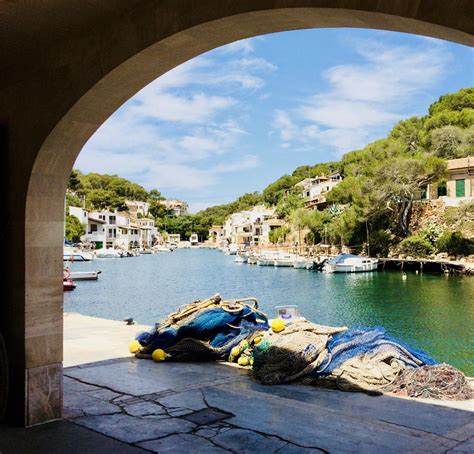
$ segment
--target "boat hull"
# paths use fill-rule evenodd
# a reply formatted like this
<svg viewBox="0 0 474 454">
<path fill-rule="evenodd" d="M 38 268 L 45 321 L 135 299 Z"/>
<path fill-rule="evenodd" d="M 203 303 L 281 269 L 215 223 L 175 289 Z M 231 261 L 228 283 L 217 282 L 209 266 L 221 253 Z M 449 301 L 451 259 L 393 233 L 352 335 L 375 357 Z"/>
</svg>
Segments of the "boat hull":
<svg viewBox="0 0 474 454">
<path fill-rule="evenodd" d="M 89 272 L 71 272 L 70 275 L 70 280 L 75 281 L 96 280 L 98 280 L 98 277 L 101 272 L 102 271 L 93 271 Z"/>
</svg>

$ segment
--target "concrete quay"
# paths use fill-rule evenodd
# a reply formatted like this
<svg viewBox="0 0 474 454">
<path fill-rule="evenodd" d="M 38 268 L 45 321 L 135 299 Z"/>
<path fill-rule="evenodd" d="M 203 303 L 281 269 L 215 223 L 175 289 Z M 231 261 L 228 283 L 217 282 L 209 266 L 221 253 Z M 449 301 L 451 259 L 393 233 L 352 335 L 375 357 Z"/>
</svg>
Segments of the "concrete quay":
<svg viewBox="0 0 474 454">
<path fill-rule="evenodd" d="M 65 363 L 71 366 L 64 369 L 64 420 L 28 429 L 19 429 L 0 426 L 0 452 L 4 454 L 52 452 L 56 453 L 135 452 L 180 453 L 309 453 L 323 452 L 404 453 L 408 452 L 453 453 L 474 453 L 474 402 L 447 403 L 452 407 L 422 401 L 385 395 L 371 396 L 360 393 L 348 393 L 299 385 L 264 386 L 254 381 L 246 369 L 230 367 L 224 363 L 158 363 L 126 356 L 127 346 L 136 332 L 147 327 L 137 325 L 127 326 L 122 322 L 104 320 L 68 313 L 65 317 Z M 81 364 L 88 356 L 93 362 Z"/>
</svg>

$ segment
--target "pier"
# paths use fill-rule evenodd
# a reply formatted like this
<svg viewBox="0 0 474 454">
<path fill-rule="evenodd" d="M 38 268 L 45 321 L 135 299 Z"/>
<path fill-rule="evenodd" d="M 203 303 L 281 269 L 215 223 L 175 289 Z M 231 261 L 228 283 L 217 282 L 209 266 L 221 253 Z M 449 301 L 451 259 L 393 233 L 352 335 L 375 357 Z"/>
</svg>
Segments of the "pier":
<svg viewBox="0 0 474 454">
<path fill-rule="evenodd" d="M 461 274 L 474 275 L 474 263 L 470 262 L 451 261 L 436 259 L 412 258 L 379 258 L 379 270 L 393 270 L 423 272 L 428 272 L 452 274 Z"/>
</svg>

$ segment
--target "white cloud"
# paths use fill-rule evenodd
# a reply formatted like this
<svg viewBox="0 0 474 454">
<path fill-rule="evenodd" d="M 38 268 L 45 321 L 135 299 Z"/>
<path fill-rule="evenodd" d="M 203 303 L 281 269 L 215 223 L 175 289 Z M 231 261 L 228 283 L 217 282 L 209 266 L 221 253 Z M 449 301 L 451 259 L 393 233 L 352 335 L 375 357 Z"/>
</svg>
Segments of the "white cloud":
<svg viewBox="0 0 474 454">
<path fill-rule="evenodd" d="M 441 42 L 421 41 L 421 45 L 416 47 L 388 47 L 374 41 L 360 41 L 354 44 L 356 52 L 364 59 L 361 63 L 339 65 L 329 68 L 323 75 L 330 87 L 324 92 L 316 93 L 291 111 L 276 111 L 273 127 L 279 134 L 282 141 L 281 147 L 289 148 L 289 141 L 294 149 L 304 143 L 318 141 L 322 144 L 330 146 L 340 154 L 360 147 L 375 139 L 386 132 L 394 123 L 407 116 L 407 110 L 411 107 L 412 98 L 438 81 L 451 57 Z"/>
<path fill-rule="evenodd" d="M 226 97 L 207 95 L 203 93 L 197 93 L 187 97 L 159 91 L 154 93 L 149 92 L 139 97 L 130 109 L 132 115 L 138 115 L 158 120 L 187 123 L 205 123 L 214 117 L 215 114 L 236 104 L 236 100 L 230 97 Z"/>
<path fill-rule="evenodd" d="M 259 38 L 250 38 L 236 41 L 220 48 L 220 51 L 224 53 L 237 53 L 250 54 L 255 51 L 255 45 L 254 47 L 255 41 Z"/>
</svg>

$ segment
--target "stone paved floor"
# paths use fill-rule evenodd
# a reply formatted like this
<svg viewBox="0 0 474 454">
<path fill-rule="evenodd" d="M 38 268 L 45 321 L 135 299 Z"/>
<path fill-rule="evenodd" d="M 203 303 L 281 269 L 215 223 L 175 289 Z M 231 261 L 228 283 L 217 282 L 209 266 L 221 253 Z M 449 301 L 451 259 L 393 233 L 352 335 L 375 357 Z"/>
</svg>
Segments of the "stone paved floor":
<svg viewBox="0 0 474 454">
<path fill-rule="evenodd" d="M 132 358 L 123 358 L 73 367 L 65 369 L 64 388 L 65 417 L 71 422 L 139 449 L 162 453 L 286 453 L 341 452 L 386 453 L 425 452 L 474 453 L 474 412 L 466 411 L 386 396 L 370 396 L 359 393 L 346 393 L 297 385 L 263 386 L 253 381 L 244 370 L 218 364 L 160 363 Z"/>
</svg>

